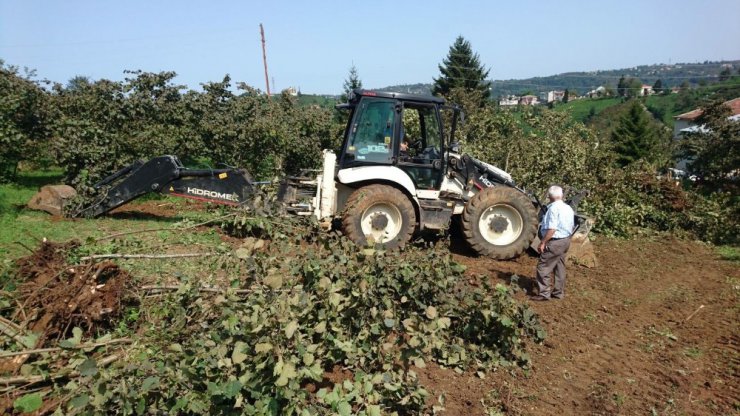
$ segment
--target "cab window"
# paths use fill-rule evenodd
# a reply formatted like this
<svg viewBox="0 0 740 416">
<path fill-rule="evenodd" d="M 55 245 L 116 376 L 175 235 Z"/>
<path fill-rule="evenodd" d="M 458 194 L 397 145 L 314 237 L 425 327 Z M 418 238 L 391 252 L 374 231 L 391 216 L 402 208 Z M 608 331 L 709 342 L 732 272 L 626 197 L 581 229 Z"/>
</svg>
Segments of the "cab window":
<svg viewBox="0 0 740 416">
<path fill-rule="evenodd" d="M 426 106 L 414 106 L 406 103 L 403 114 L 403 125 L 401 133 L 400 157 L 400 161 L 405 163 L 428 164 L 432 163 L 432 161 L 441 159 L 442 152 L 442 136 L 440 133 L 440 126 L 437 112 L 434 107 Z"/>
<path fill-rule="evenodd" d="M 348 159 L 359 162 L 392 163 L 393 135 L 396 115 L 395 106 L 395 101 L 369 98 L 363 98 L 357 107 L 355 119 L 350 129 L 346 152 Z"/>
</svg>

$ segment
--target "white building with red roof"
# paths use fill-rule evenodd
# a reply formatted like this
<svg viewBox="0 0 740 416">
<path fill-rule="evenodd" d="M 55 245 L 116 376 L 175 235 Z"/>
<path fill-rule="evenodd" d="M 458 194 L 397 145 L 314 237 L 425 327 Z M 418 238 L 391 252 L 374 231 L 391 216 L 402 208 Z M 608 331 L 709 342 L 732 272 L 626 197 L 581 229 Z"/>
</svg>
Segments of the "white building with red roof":
<svg viewBox="0 0 740 416">
<path fill-rule="evenodd" d="M 686 132 L 695 130 L 701 128 L 697 124 L 697 120 L 703 113 L 703 109 L 698 108 L 674 117 L 675 122 L 674 125 L 674 139 L 680 138 L 681 134 Z M 731 112 L 730 117 L 738 116 L 740 113 L 740 97 L 724 102 L 724 104 L 731 108 Z"/>
</svg>

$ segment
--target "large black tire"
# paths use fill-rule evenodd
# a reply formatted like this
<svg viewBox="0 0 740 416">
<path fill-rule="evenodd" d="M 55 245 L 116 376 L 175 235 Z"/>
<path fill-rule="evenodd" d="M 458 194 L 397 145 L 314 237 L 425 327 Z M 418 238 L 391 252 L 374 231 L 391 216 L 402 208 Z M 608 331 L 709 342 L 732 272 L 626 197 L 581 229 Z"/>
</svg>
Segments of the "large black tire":
<svg viewBox="0 0 740 416">
<path fill-rule="evenodd" d="M 342 224 L 345 234 L 354 242 L 360 246 L 366 246 L 370 243 L 380 244 L 389 249 L 403 247 L 410 239 L 416 227 L 416 213 L 411 201 L 405 194 L 396 188 L 386 185 L 376 184 L 359 188 L 352 193 L 348 199 L 342 217 Z"/>
<path fill-rule="evenodd" d="M 466 205 L 462 217 L 463 235 L 468 243 L 479 255 L 501 260 L 510 259 L 518 256 L 528 248 L 536 236 L 538 224 L 536 208 L 528 197 L 516 189 L 502 186 L 484 189 L 470 199 Z"/>
</svg>

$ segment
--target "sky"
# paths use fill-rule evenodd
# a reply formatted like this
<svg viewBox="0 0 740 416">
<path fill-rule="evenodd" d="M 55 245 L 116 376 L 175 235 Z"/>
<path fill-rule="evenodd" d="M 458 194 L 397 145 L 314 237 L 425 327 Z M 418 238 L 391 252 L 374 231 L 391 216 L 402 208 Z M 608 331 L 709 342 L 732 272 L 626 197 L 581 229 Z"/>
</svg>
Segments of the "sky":
<svg viewBox="0 0 740 416">
<path fill-rule="evenodd" d="M 268 70 L 277 91 L 291 86 L 311 94 L 339 94 L 351 66 L 355 65 L 365 88 L 378 88 L 396 84 L 429 82 L 440 73 L 437 67 L 458 35 L 465 36 L 490 72 L 490 79 L 518 79 L 576 71 L 616 69 L 655 63 L 695 62 L 740 59 L 740 0 L 669 0 L 571 1 L 527 0 L 505 1 L 426 0 L 306 1 L 206 1 L 0 0 L 0 57 L 6 64 L 36 69 L 38 78 L 64 83 L 76 75 L 117 80 L 127 77 L 123 70 L 176 71 L 176 82 L 198 90 L 202 82 L 221 81 L 224 75 L 264 90 L 265 82 L 259 26 L 264 25 L 267 47 Z"/>
</svg>

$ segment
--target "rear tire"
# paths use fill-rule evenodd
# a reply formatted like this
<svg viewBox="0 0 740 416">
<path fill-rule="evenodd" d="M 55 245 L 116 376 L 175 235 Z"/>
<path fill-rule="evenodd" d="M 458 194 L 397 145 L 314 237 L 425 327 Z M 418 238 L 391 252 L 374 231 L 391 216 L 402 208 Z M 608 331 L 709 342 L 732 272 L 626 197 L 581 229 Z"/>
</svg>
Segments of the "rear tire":
<svg viewBox="0 0 740 416">
<path fill-rule="evenodd" d="M 354 242 L 360 246 L 365 246 L 369 244 L 380 244 L 389 249 L 402 247 L 410 240 L 416 225 L 416 214 L 410 199 L 402 192 L 396 188 L 386 185 L 376 184 L 359 188 L 352 193 L 347 201 L 342 217 L 342 224 L 345 234 Z"/>
<path fill-rule="evenodd" d="M 466 205 L 462 217 L 463 233 L 468 244 L 480 255 L 502 260 L 514 258 L 518 256 L 528 248 L 535 237 L 537 232 L 537 212 L 532 203 L 527 196 L 513 188 L 505 187 L 485 188 L 470 199 Z"/>
</svg>

